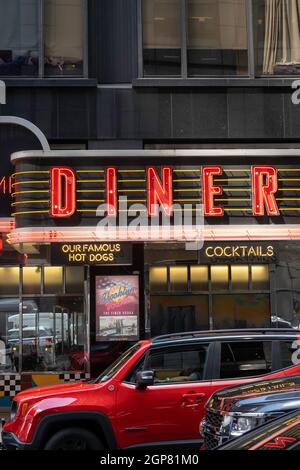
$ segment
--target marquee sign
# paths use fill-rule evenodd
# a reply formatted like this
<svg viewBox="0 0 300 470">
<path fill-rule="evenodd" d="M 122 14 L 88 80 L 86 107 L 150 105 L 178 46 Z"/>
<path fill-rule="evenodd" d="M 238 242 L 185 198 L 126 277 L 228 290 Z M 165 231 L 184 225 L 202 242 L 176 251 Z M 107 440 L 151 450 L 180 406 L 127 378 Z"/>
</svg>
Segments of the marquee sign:
<svg viewBox="0 0 300 470">
<path fill-rule="evenodd" d="M 199 151 L 199 156 L 183 156 L 178 152 L 133 152 L 131 157 L 123 152 L 115 152 L 115 158 L 107 152 L 62 153 L 47 152 L 47 156 L 23 153 L 20 158 L 14 158 L 15 170 L 11 185 L 13 201 L 12 208 L 17 228 L 10 238 L 12 243 L 28 240 L 61 241 L 85 241 L 98 240 L 94 230 L 104 219 L 114 221 L 123 233 L 122 237 L 118 236 L 115 240 L 127 241 L 126 228 L 138 214 L 143 214 L 144 218 L 168 217 L 175 232 L 178 222 L 178 213 L 184 211 L 184 217 L 189 214 L 194 224 L 200 210 L 203 214 L 206 239 L 237 238 L 259 239 L 265 235 L 272 238 L 263 227 L 269 227 L 269 233 L 281 230 L 280 239 L 285 238 L 287 233 L 294 234 L 300 224 L 300 171 L 299 158 L 280 159 L 271 155 L 265 157 L 241 159 L 227 158 L 211 158 L 208 151 Z M 223 228 L 228 227 L 239 231 L 239 235 L 234 236 L 229 229 L 224 232 Z M 169 237 L 163 239 L 176 239 L 176 233 Z M 145 231 L 144 241 L 150 239 Z M 223 231 L 220 238 L 221 227 Z"/>
<path fill-rule="evenodd" d="M 275 195 L 278 190 L 278 176 L 277 169 L 273 166 L 256 166 L 250 167 L 248 180 L 251 180 L 252 194 L 252 215 L 257 216 L 277 216 L 281 214 Z M 50 180 L 50 208 L 49 213 L 52 218 L 62 218 L 71 217 L 77 210 L 76 192 L 77 184 L 77 177 L 74 168 L 62 166 L 51 167 L 49 174 Z M 173 206 L 174 198 L 173 189 L 173 170 L 176 176 L 176 169 L 171 166 L 162 166 L 160 170 L 161 176 L 155 166 L 148 166 L 144 173 L 146 198 L 148 215 L 153 216 L 157 215 L 161 206 L 166 216 L 172 216 L 174 211 Z M 215 198 L 223 196 L 223 186 L 216 181 L 220 182 L 224 172 L 222 166 L 203 166 L 200 170 L 194 169 L 195 174 L 201 172 L 199 180 L 199 199 L 190 199 L 194 202 L 203 203 L 204 216 L 209 217 L 222 217 L 224 213 L 224 206 L 216 203 Z M 103 170 L 105 189 L 105 199 L 108 215 L 112 217 L 116 216 L 118 212 L 118 167 L 108 167 Z"/>
</svg>

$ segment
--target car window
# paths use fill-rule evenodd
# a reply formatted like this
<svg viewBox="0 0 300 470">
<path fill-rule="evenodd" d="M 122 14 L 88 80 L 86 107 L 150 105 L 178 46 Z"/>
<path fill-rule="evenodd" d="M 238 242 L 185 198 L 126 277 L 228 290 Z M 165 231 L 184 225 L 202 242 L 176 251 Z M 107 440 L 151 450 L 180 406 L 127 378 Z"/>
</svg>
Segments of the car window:
<svg viewBox="0 0 300 470">
<path fill-rule="evenodd" d="M 147 353 L 142 356 L 142 357 L 133 368 L 127 376 L 124 381 L 124 382 L 132 384 L 136 384 L 136 374 L 140 371 L 144 369 L 145 358 L 147 357 Z"/>
<path fill-rule="evenodd" d="M 288 368 L 298 364 L 300 363 L 300 347 L 297 340 L 292 340 L 294 341 L 282 341 L 280 342 L 281 364 L 282 369 Z"/>
<path fill-rule="evenodd" d="M 250 342 L 244 341 L 246 342 L 234 342 L 222 343 L 221 348 L 221 354 L 220 377 L 222 379 L 247 377 L 263 375 L 270 373 L 272 370 L 272 341 L 260 341 Z"/>
<path fill-rule="evenodd" d="M 130 348 L 126 351 L 110 366 L 96 379 L 95 383 L 100 383 L 105 382 L 112 378 L 123 366 L 141 347 L 140 343 L 137 343 L 137 344 Z"/>
<path fill-rule="evenodd" d="M 157 351 L 150 351 L 143 368 L 149 370 L 154 370 L 154 384 L 193 382 L 195 382 L 203 380 L 204 369 L 207 356 L 208 344 L 202 344 L 195 347 L 181 349 L 177 348 L 173 350 L 168 349 Z"/>
</svg>

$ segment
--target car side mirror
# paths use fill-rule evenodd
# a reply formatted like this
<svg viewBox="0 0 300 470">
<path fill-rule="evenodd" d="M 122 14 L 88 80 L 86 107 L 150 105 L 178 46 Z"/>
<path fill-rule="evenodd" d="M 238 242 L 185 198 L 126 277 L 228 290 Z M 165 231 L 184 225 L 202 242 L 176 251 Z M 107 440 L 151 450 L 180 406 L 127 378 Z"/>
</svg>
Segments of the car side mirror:
<svg viewBox="0 0 300 470">
<path fill-rule="evenodd" d="M 149 370 L 147 371 L 143 371 L 137 372 L 136 377 L 136 388 L 140 390 L 144 390 L 149 386 L 150 386 L 154 384 L 154 372 L 153 370 Z"/>
</svg>

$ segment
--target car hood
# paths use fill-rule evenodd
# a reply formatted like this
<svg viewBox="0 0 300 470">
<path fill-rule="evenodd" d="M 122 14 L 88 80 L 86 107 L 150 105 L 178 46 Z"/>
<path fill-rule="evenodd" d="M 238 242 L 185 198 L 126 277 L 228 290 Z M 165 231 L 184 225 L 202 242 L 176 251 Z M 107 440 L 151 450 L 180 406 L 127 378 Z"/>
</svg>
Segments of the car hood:
<svg viewBox="0 0 300 470">
<path fill-rule="evenodd" d="M 289 377 L 282 379 L 275 379 L 267 381 L 261 381 L 250 383 L 240 386 L 227 388 L 219 391 L 212 395 L 211 399 L 207 403 L 207 411 L 227 412 L 252 413 L 257 412 L 270 413 L 275 411 L 283 412 L 300 408 L 300 377 Z"/>
<path fill-rule="evenodd" d="M 62 383 L 49 386 L 32 388 L 25 391 L 19 393 L 13 400 L 17 401 L 40 400 L 44 398 L 50 398 L 56 396 L 63 396 L 66 394 L 81 392 L 85 391 L 84 392 L 95 389 L 95 387 L 99 387 L 99 384 L 96 384 L 88 382 L 75 382 L 71 383 Z"/>
</svg>

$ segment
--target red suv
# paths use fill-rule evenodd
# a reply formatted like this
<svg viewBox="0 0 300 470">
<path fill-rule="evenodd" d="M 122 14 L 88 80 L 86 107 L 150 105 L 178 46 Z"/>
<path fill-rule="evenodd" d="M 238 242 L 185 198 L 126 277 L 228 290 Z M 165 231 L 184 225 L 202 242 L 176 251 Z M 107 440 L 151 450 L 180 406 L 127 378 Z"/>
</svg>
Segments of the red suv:
<svg viewBox="0 0 300 470">
<path fill-rule="evenodd" d="M 17 395 L 12 403 L 11 421 L 4 426 L 1 439 L 7 449 L 108 449 L 171 446 L 199 447 L 200 442 L 199 425 L 204 413 L 204 405 L 214 391 L 256 379 L 266 379 L 300 374 L 300 365 L 294 365 L 300 343 L 300 332 L 293 330 L 234 330 L 176 334 L 139 342 L 127 351 L 97 379 L 91 382 L 67 384 L 28 390 Z"/>
</svg>

